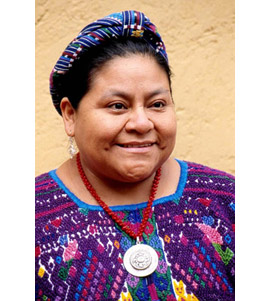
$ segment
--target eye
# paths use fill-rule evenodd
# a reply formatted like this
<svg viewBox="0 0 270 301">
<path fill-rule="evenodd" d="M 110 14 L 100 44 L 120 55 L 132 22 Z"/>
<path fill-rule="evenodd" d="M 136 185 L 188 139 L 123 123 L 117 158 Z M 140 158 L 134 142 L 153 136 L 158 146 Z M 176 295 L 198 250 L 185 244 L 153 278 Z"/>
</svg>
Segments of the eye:
<svg viewBox="0 0 270 301">
<path fill-rule="evenodd" d="M 121 103 L 115 103 L 113 104 L 112 104 L 108 107 L 114 110 L 122 110 L 127 108 Z"/>
<path fill-rule="evenodd" d="M 164 102 L 160 101 L 157 101 L 153 103 L 152 106 L 152 107 L 157 108 L 163 108 L 165 106 Z"/>
</svg>

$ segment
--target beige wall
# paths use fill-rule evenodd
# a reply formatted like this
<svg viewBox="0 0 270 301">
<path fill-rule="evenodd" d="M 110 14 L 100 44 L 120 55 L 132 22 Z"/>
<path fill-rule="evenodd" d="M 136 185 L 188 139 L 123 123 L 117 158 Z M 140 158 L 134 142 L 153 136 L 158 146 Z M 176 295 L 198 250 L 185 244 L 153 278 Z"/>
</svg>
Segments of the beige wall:
<svg viewBox="0 0 270 301">
<path fill-rule="evenodd" d="M 176 110 L 178 122 L 178 133 L 176 147 L 173 155 L 178 158 L 200 163 L 229 172 L 234 174 L 234 4 L 234 0 L 160 0 L 156 1 L 140 0 L 84 0 L 80 1 L 76 0 L 36 0 L 36 175 L 55 168 L 68 158 L 67 148 L 68 140 L 65 134 L 61 118 L 55 110 L 51 102 L 48 79 L 52 68 L 66 46 L 78 33 L 84 26 L 97 19 L 114 12 L 132 9 L 143 11 L 157 27 L 166 45 L 170 63 L 174 74 L 173 81 L 173 94 L 176 105 Z"/>
</svg>

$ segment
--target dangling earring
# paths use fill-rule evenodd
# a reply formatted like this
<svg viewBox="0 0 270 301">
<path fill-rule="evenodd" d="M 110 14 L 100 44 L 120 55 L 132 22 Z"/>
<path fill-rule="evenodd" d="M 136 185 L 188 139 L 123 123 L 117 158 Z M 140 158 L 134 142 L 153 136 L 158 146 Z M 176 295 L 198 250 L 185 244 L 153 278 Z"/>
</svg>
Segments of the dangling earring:
<svg viewBox="0 0 270 301">
<path fill-rule="evenodd" d="M 69 144 L 68 151 L 71 159 L 73 158 L 76 153 L 76 149 L 74 143 L 74 138 L 71 136 L 69 136 Z"/>
</svg>

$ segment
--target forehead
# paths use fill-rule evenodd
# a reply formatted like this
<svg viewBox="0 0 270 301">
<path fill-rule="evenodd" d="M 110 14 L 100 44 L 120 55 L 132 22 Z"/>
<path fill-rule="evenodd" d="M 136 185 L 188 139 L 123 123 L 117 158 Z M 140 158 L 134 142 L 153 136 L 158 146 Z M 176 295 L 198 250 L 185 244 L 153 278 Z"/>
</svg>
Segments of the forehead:
<svg viewBox="0 0 270 301">
<path fill-rule="evenodd" d="M 128 86 L 137 86 L 137 88 L 144 87 L 151 84 L 151 88 L 160 89 L 161 87 L 166 88 L 169 86 L 169 82 L 168 77 L 164 69 L 158 64 L 154 58 L 147 55 L 136 54 L 123 57 L 117 57 L 109 61 L 102 66 L 95 74 L 93 81 L 93 88 L 99 86 L 103 86 L 103 88 L 115 86 L 124 88 Z"/>
</svg>

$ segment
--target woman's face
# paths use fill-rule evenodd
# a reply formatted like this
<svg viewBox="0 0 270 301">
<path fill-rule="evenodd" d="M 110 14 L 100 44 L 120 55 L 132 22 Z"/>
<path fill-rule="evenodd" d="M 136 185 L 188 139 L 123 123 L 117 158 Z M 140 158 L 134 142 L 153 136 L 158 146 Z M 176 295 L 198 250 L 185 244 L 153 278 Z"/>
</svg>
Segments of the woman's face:
<svg viewBox="0 0 270 301">
<path fill-rule="evenodd" d="M 99 177 L 124 182 L 135 182 L 144 180 L 150 176 L 167 160 L 174 148 L 176 133 L 176 119 L 168 79 L 164 70 L 151 57 L 139 55 L 131 55 L 127 57 L 116 58 L 108 62 L 97 72 L 90 91 L 82 99 L 78 108 L 73 114 L 71 128 L 74 134 L 77 145 L 81 154 L 81 158 L 84 168 Z"/>
</svg>

